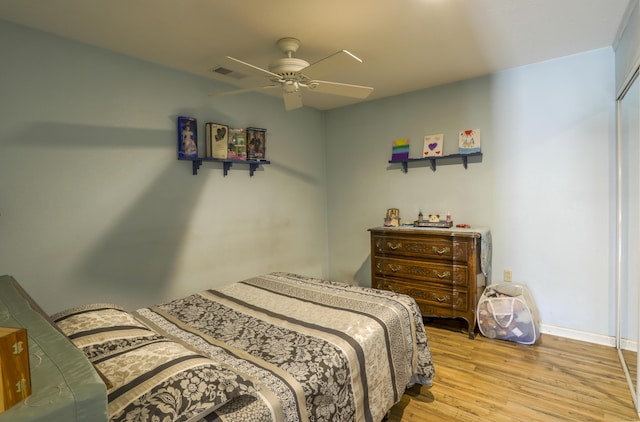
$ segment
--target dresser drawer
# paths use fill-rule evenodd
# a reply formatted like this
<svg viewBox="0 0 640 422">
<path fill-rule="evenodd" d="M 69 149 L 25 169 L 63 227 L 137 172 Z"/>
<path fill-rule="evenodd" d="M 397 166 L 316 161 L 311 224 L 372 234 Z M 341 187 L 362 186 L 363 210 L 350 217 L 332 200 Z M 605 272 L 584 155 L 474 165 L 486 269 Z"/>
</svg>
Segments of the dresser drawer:
<svg viewBox="0 0 640 422">
<path fill-rule="evenodd" d="M 450 289 L 399 280 L 386 278 L 374 277 L 374 284 L 376 288 L 393 291 L 397 293 L 409 295 L 414 299 L 421 309 L 422 315 L 427 316 L 436 316 L 455 317 L 459 313 L 465 313 L 470 310 L 469 303 L 469 295 L 467 291 L 463 290 Z"/>
<path fill-rule="evenodd" d="M 440 238 L 436 237 L 420 239 L 420 238 L 399 235 L 393 236 L 374 236 L 373 243 L 376 255 L 394 255 L 412 257 L 419 257 L 422 259 L 433 259 L 453 261 L 467 262 L 469 258 L 469 246 L 467 242 L 461 241 L 451 240 L 451 238 Z"/>
<path fill-rule="evenodd" d="M 468 267 L 464 265 L 457 265 L 442 263 L 409 260 L 398 258 L 374 257 L 373 267 L 376 273 L 381 275 L 427 281 L 434 283 L 465 288 L 468 286 Z"/>
</svg>

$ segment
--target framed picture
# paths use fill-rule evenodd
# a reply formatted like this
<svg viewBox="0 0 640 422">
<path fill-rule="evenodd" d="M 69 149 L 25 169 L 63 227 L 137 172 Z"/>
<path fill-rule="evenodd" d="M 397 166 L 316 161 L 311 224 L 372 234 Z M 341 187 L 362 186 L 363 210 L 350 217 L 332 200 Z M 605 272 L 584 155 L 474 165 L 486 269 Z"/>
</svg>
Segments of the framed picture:
<svg viewBox="0 0 640 422">
<path fill-rule="evenodd" d="M 192 117 L 179 116 L 178 119 L 177 129 L 178 135 L 178 158 L 198 158 L 197 141 L 197 120 Z"/>
<path fill-rule="evenodd" d="M 248 146 L 247 157 L 250 160 L 261 160 L 265 159 L 266 155 L 266 129 L 252 127 L 248 127 L 246 130 Z"/>
<path fill-rule="evenodd" d="M 481 151 L 480 140 L 480 129 L 475 129 L 473 130 L 465 130 L 459 132 L 459 147 L 458 152 L 461 154 L 466 154 L 473 153 Z"/>
<path fill-rule="evenodd" d="M 209 122 L 205 124 L 206 138 L 206 157 L 211 158 L 225 159 L 228 158 L 228 150 L 229 128 L 227 125 Z"/>
<path fill-rule="evenodd" d="M 384 221 L 384 225 L 388 227 L 398 227 L 400 224 L 399 209 L 395 208 L 391 208 L 387 210 L 387 213 Z"/>
<path fill-rule="evenodd" d="M 424 137 L 423 157 L 429 157 L 442 156 L 443 144 L 443 134 L 438 134 L 434 135 L 428 135 Z"/>
</svg>

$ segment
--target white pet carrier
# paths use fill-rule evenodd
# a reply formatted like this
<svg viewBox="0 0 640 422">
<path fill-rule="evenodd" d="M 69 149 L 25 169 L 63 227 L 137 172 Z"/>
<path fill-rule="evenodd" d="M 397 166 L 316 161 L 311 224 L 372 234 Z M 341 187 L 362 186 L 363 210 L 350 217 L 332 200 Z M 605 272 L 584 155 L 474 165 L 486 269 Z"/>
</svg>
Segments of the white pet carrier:
<svg viewBox="0 0 640 422">
<path fill-rule="evenodd" d="M 526 286 L 510 283 L 499 283 L 487 286 L 478 303 L 477 312 L 477 320 L 480 331 L 486 337 L 512 341 L 524 344 L 534 344 L 539 337 L 539 320 L 538 313 L 529 290 Z"/>
</svg>

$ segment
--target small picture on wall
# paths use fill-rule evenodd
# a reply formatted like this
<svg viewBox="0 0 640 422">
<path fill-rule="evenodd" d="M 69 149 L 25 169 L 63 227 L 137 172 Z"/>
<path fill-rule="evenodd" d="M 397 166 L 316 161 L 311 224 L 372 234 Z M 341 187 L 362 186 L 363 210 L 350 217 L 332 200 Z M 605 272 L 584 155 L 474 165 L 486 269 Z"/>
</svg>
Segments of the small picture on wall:
<svg viewBox="0 0 640 422">
<path fill-rule="evenodd" d="M 178 123 L 177 127 L 178 131 L 178 158 L 198 158 L 197 141 L 197 120 L 192 117 L 180 116 L 178 119 Z"/>
<path fill-rule="evenodd" d="M 475 129 L 473 130 L 465 130 L 459 132 L 459 153 L 462 154 L 476 153 L 481 151 L 480 142 L 480 129 Z"/>
<path fill-rule="evenodd" d="M 428 135 L 424 137 L 423 157 L 429 157 L 442 156 L 443 144 L 443 134 L 437 134 L 433 135 Z"/>
</svg>

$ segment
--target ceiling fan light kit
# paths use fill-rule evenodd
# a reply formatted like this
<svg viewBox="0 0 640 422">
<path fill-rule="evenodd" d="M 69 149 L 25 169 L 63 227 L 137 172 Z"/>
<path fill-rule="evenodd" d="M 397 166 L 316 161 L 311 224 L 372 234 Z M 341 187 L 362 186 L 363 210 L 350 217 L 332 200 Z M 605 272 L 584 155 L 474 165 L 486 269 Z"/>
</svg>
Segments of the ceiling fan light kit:
<svg viewBox="0 0 640 422">
<path fill-rule="evenodd" d="M 302 89 L 306 89 L 323 94 L 336 95 L 360 99 L 366 99 L 373 91 L 371 87 L 320 80 L 316 79 L 326 73 L 338 71 L 354 64 L 359 64 L 363 61 L 346 50 L 341 50 L 312 64 L 304 60 L 292 57 L 301 44 L 297 38 L 287 37 L 277 41 L 277 45 L 286 57 L 277 59 L 269 65 L 267 70 L 230 56 L 226 59 L 242 66 L 247 72 L 257 76 L 266 78 L 271 84 L 215 94 L 211 96 L 230 95 L 281 87 L 282 95 L 286 110 L 292 110 L 303 106 Z"/>
</svg>

